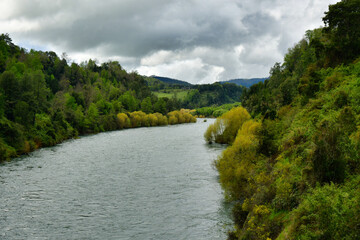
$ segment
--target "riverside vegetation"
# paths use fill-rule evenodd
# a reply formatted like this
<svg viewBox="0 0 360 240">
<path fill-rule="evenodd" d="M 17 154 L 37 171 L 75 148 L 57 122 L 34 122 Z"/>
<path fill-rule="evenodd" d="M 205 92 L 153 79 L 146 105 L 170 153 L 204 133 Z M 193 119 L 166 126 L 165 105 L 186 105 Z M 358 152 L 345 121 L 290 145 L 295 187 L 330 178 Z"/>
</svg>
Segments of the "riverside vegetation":
<svg viewBox="0 0 360 240">
<path fill-rule="evenodd" d="M 98 65 L 92 60 L 78 64 L 74 63 L 70 64 L 65 55 L 60 59 L 54 52 L 29 51 L 13 44 L 8 34 L 0 34 L 0 161 L 6 160 L 31 151 L 40 147 L 50 146 L 80 135 L 133 127 L 152 126 L 192 122 L 197 121 L 189 110 L 178 110 L 183 105 L 177 99 L 161 98 L 156 97 L 150 90 L 143 77 L 134 72 L 128 73 L 122 68 L 118 62 L 111 61 Z"/>
<path fill-rule="evenodd" d="M 306 37 L 287 52 L 283 64 L 276 63 L 271 70 L 269 80 L 252 86 L 242 95 L 242 106 L 222 115 L 204 134 L 208 142 L 227 143 L 231 144 L 216 161 L 215 165 L 219 172 L 221 185 L 225 191 L 226 198 L 234 203 L 233 212 L 235 227 L 227 236 L 231 239 L 360 239 L 360 72 L 360 0 L 344 0 L 330 6 L 323 19 L 325 27 L 306 32 Z"/>
</svg>

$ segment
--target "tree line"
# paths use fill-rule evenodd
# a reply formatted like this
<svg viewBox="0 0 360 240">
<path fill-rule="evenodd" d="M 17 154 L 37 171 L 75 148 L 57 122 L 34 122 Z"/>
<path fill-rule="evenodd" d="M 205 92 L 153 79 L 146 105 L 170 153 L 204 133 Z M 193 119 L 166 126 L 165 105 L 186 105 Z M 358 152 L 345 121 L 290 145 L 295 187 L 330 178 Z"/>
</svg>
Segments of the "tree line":
<svg viewBox="0 0 360 240">
<path fill-rule="evenodd" d="M 30 51 L 15 45 L 8 34 L 0 34 L 0 161 L 31 151 L 42 146 L 50 146 L 69 138 L 80 135 L 120 129 L 128 127 L 151 126 L 190 122 L 195 119 L 184 111 L 172 112 L 181 108 L 181 104 L 177 99 L 159 98 L 152 94 L 144 78 L 135 72 L 127 73 L 118 62 L 114 61 L 105 62 L 100 65 L 91 59 L 80 64 L 67 61 L 66 56 L 58 57 L 55 52 Z M 125 118 L 125 123 L 121 122 Z"/>
</svg>

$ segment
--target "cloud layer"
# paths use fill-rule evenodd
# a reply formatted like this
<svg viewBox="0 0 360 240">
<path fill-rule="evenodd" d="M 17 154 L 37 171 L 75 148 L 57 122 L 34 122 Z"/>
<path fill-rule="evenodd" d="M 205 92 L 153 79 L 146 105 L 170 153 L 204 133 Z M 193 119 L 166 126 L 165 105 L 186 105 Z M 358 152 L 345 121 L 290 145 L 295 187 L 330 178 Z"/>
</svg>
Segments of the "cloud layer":
<svg viewBox="0 0 360 240">
<path fill-rule="evenodd" d="M 58 55 L 65 51 L 73 61 L 79 62 L 92 58 L 100 61 L 117 60 L 128 70 L 135 70 L 144 75 L 159 75 L 171 77 L 195 83 L 207 83 L 234 78 L 265 77 L 275 62 L 281 61 L 288 48 L 292 46 L 301 39 L 307 29 L 319 27 L 322 23 L 321 19 L 328 8 L 328 4 L 333 4 L 338 1 L 308 0 L 301 1 L 289 0 L 153 0 L 120 0 L 91 1 L 87 0 L 55 0 L 51 1 L 41 0 L 1 0 L 0 5 L 0 31 L 9 33 L 14 42 L 28 48 L 57 51 Z"/>
</svg>

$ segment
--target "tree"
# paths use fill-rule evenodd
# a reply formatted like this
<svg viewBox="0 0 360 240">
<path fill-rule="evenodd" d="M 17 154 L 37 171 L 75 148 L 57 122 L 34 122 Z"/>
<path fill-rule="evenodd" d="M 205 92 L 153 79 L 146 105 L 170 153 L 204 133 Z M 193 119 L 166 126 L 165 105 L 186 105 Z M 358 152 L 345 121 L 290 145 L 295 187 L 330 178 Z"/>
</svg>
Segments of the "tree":
<svg viewBox="0 0 360 240">
<path fill-rule="evenodd" d="M 250 115 L 245 108 L 241 107 L 237 107 L 232 109 L 228 112 L 224 114 L 219 118 L 215 122 L 215 123 L 209 126 L 209 130 L 205 133 L 205 137 L 208 142 L 213 142 L 231 144 L 234 140 L 237 134 L 243 123 L 250 119 Z"/>
<path fill-rule="evenodd" d="M 46 84 L 43 72 L 41 70 L 37 70 L 37 71 L 26 73 L 23 78 L 22 83 L 23 91 L 22 96 L 24 101 L 28 103 L 31 108 L 31 111 L 34 113 L 33 117 L 34 115 L 33 123 L 35 120 L 35 114 L 44 111 L 48 108 L 49 103 L 47 99 L 49 95 L 50 91 L 47 87 Z"/>
<path fill-rule="evenodd" d="M 166 102 L 163 98 L 159 98 L 157 102 L 154 105 L 154 112 L 157 112 L 162 114 L 166 114 L 167 110 L 166 106 Z"/>
<path fill-rule="evenodd" d="M 318 131 L 315 137 L 315 141 L 316 147 L 313 160 L 315 176 L 321 182 L 334 182 L 341 183 L 345 179 L 346 173 L 346 162 L 343 155 L 341 148 L 341 141 L 343 137 L 339 127 L 335 124 L 331 123 L 325 120 L 320 126 Z"/>
<path fill-rule="evenodd" d="M 330 47 L 333 52 L 333 56 L 336 56 L 340 58 L 339 60 L 351 61 L 360 54 L 360 33 L 359 29 L 360 23 L 360 0 L 343 0 L 335 4 L 329 6 L 329 11 L 325 12 L 325 16 L 323 19 L 326 27 L 324 29 L 326 33 L 329 33 L 332 40 L 332 43 Z"/>
<path fill-rule="evenodd" d="M 2 90 L 4 95 L 5 107 L 5 116 L 10 120 L 14 120 L 14 118 L 13 111 L 17 102 L 20 91 L 19 82 L 16 78 L 14 73 L 9 71 L 5 71 L 1 76 L 0 81 L 0 87 Z"/>
<path fill-rule="evenodd" d="M 85 124 L 87 128 L 91 131 L 98 132 L 99 130 L 98 126 L 99 114 L 98 110 L 95 104 L 93 103 L 91 103 L 89 108 L 87 112 L 87 115 L 85 120 Z"/>
<path fill-rule="evenodd" d="M 152 98 L 148 97 L 144 99 L 143 100 L 141 103 L 141 111 L 142 111 L 148 114 L 153 112 L 153 107 L 151 101 L 151 99 Z"/>
<path fill-rule="evenodd" d="M 31 108 L 26 102 L 22 101 L 18 101 L 16 105 L 15 104 L 14 112 L 15 122 L 19 123 L 26 126 L 33 123 L 32 120 L 34 117 L 34 115 L 35 113 L 31 111 Z"/>
<path fill-rule="evenodd" d="M 123 105 L 125 109 L 126 109 L 130 112 L 137 110 L 138 106 L 138 102 L 136 98 L 135 98 L 131 92 L 132 91 L 128 91 L 124 93 L 119 99 Z"/>
<path fill-rule="evenodd" d="M 5 102 L 4 95 L 0 90 L 0 119 L 4 116 L 5 110 Z"/>
<path fill-rule="evenodd" d="M 20 52 L 18 47 L 12 43 L 12 39 L 8 36 L 10 35 L 6 33 L 7 34 L 1 34 L 0 37 L 0 73 L 6 70 L 6 63 L 9 58 L 15 55 L 15 56 Z"/>
<path fill-rule="evenodd" d="M 124 113 L 120 113 L 118 114 L 117 115 L 117 122 L 120 129 L 127 128 L 131 126 L 130 120 L 128 116 Z"/>
</svg>

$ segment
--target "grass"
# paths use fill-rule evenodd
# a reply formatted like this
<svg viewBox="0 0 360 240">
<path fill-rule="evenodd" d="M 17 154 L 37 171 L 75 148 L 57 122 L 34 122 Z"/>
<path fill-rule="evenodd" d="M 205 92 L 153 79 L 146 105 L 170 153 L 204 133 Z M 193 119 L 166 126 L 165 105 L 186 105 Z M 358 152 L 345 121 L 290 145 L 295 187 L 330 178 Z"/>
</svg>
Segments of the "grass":
<svg viewBox="0 0 360 240">
<path fill-rule="evenodd" d="M 190 90 L 178 89 L 167 89 L 163 90 L 155 91 L 153 93 L 159 98 L 165 98 L 163 97 L 171 98 L 176 97 L 176 99 L 183 100 L 186 98 L 187 94 Z"/>
</svg>

